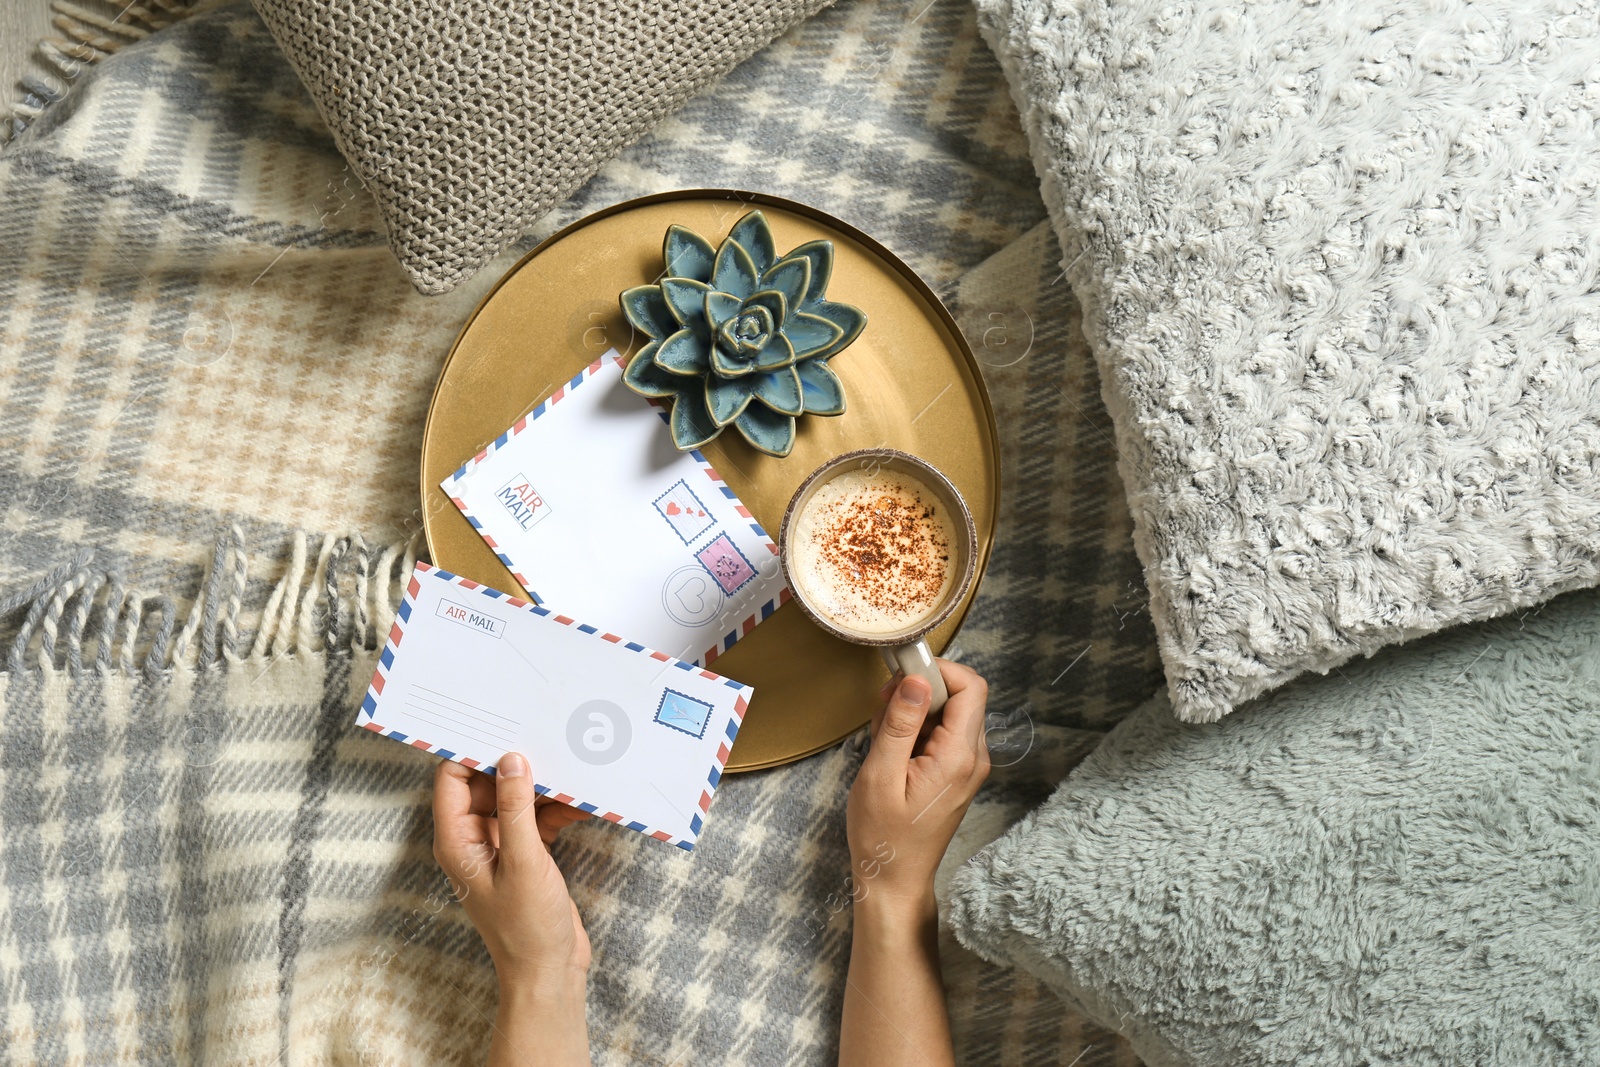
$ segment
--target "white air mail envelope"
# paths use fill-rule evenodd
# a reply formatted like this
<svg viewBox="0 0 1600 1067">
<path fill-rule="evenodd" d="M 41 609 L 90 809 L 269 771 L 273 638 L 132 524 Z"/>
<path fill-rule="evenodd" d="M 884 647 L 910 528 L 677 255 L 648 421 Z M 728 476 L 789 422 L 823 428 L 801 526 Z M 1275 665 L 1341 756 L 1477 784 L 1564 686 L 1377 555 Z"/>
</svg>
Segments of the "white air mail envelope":
<svg viewBox="0 0 1600 1067">
<path fill-rule="evenodd" d="M 705 667 L 789 599 L 776 544 L 699 451 L 677 451 L 661 409 L 627 389 L 622 380 L 623 361 L 612 351 L 583 370 L 440 484 L 442 488 L 535 602 Z"/>
<path fill-rule="evenodd" d="M 359 727 L 492 774 L 504 753 L 517 750 L 529 758 L 538 792 L 687 851 L 694 848 L 752 693 L 752 688 L 600 628 L 418 562 L 357 718 Z"/>
</svg>

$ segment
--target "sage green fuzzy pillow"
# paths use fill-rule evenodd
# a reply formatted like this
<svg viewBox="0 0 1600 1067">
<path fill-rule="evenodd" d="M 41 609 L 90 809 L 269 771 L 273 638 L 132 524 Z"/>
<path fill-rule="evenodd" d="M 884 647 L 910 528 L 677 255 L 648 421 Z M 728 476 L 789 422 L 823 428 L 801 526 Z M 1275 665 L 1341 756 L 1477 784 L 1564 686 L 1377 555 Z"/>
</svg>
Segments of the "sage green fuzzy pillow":
<svg viewBox="0 0 1600 1067">
<path fill-rule="evenodd" d="M 1126 1035 L 1150 1065 L 1528 1065 L 1600 1063 L 1600 596 L 1588 591 L 1556 600 L 1537 613 L 1458 630 L 1386 652 L 1325 678 L 1302 680 L 1214 725 L 1182 724 L 1161 696 L 1116 728 L 1044 805 L 957 873 L 950 915 L 959 940 L 992 961 L 1015 964 L 1046 981 L 1091 1018 Z"/>
</svg>

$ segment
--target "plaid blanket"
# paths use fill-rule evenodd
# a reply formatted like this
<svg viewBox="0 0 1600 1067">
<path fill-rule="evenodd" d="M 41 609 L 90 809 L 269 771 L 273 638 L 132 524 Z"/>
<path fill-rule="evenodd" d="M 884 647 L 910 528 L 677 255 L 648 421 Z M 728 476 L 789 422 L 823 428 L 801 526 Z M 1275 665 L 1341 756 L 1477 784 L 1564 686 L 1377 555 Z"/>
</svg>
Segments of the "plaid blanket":
<svg viewBox="0 0 1600 1067">
<path fill-rule="evenodd" d="M 186 19 L 105 60 L 0 153 L 0 568 L 0 992 L 0 1061 L 474 1063 L 487 1048 L 493 973 L 429 856 L 429 758 L 350 728 L 357 699 L 415 547 L 419 432 L 441 356 L 497 268 L 443 298 L 418 297 L 388 253 L 378 217 L 252 10 L 237 2 Z M 625 197 L 682 186 L 737 185 L 807 200 L 881 237 L 946 295 L 980 354 L 1001 421 L 1006 484 L 992 567 L 954 652 L 991 676 L 996 769 L 946 863 L 956 863 L 1037 802 L 1102 733 L 1159 685 L 1158 664 L 1099 390 L 1005 83 L 959 0 L 847 0 L 777 42 L 617 159 L 528 239 Z M 692 860 L 602 826 L 570 830 L 558 854 L 596 945 L 591 998 L 596 1063 L 820 1064 L 833 1058 L 848 938 L 841 803 L 859 755 L 859 740 L 784 769 L 730 777 Z M 944 964 L 958 1040 L 969 1062 L 1128 1064 L 1126 1045 L 1081 1023 L 1032 981 L 949 947 Z"/>
</svg>

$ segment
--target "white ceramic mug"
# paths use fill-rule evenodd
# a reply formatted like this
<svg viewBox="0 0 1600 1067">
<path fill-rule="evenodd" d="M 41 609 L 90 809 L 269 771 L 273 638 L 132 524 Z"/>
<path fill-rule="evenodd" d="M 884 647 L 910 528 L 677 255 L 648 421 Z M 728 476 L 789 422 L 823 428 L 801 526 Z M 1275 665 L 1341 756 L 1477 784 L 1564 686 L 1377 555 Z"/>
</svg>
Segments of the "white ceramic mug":
<svg viewBox="0 0 1600 1067">
<path fill-rule="evenodd" d="M 881 448 L 853 451 L 834 458 L 805 478 L 790 500 L 780 528 L 780 558 L 793 599 L 818 627 L 845 641 L 878 647 L 890 671 L 923 677 L 932 689 L 930 713 L 939 710 L 948 699 L 948 692 L 925 636 L 955 612 L 973 583 L 976 566 L 976 533 L 973 518 L 961 494 L 944 474 L 923 459 L 898 450 Z M 875 473 L 879 469 L 901 472 L 926 486 L 954 517 L 952 554 L 956 574 L 940 604 L 932 613 L 905 630 L 889 634 L 856 632 L 837 623 L 808 602 L 793 574 L 791 548 L 794 526 L 817 490 L 833 478 L 846 472 L 863 470 Z"/>
</svg>

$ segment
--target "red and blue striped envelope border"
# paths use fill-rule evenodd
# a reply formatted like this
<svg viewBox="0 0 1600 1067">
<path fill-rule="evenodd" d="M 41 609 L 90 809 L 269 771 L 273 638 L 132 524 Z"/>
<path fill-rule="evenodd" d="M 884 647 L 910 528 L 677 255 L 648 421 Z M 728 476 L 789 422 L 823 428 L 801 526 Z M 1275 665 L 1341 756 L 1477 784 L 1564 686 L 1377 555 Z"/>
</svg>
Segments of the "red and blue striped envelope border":
<svg viewBox="0 0 1600 1067">
<path fill-rule="evenodd" d="M 481 463 L 525 430 L 533 422 L 604 367 L 607 357 L 602 357 L 587 366 L 465 463 L 441 484 L 451 501 L 465 517 L 535 603 L 543 602 L 529 579 L 520 572 L 456 491 L 457 484 Z M 708 666 L 791 597 L 785 585 L 775 598 L 753 609 L 752 613 L 700 655 L 700 665 Z M 714 485 L 762 540 L 773 557 L 779 554 L 778 546 L 697 448 L 690 453 Z M 664 422 L 670 422 L 669 410 L 654 400 L 649 400 Z M 625 367 L 627 361 L 618 355 L 610 358 L 619 367 Z"/>
<path fill-rule="evenodd" d="M 366 730 L 492 775 L 497 771 L 495 765 L 485 765 L 417 737 L 386 728 L 374 720 L 378 702 L 420 590 L 419 575 L 431 573 L 449 583 L 502 602 L 511 607 L 548 618 L 619 647 L 722 684 L 739 691 L 698 802 L 699 812 L 691 818 L 691 831 L 698 837 L 749 703 L 754 688 L 683 661 L 470 580 L 418 560 L 358 715 L 358 724 Z M 536 792 L 690 852 L 695 841 L 678 837 L 552 789 L 535 782 Z"/>
</svg>

